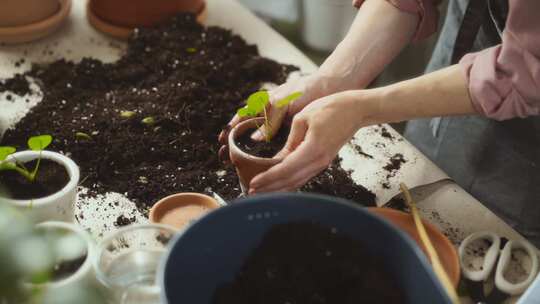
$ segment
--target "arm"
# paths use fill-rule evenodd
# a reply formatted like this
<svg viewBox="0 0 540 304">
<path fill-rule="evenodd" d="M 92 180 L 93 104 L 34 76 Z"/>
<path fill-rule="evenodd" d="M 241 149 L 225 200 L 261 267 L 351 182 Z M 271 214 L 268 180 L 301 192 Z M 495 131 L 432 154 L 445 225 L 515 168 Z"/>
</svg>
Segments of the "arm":
<svg viewBox="0 0 540 304">
<path fill-rule="evenodd" d="M 537 15 L 540 10 L 540 1 L 510 1 L 510 11 L 502 38 L 502 44 L 487 49 L 477 53 L 465 55 L 460 64 L 466 73 L 473 102 L 478 112 L 486 116 L 499 120 L 540 114 L 540 20 Z"/>
<path fill-rule="evenodd" d="M 310 103 L 315 100 L 334 93 L 347 90 L 365 88 L 384 68 L 410 41 L 415 33 L 420 17 L 416 14 L 403 11 L 386 1 L 378 0 L 367 0 L 361 7 L 345 38 L 314 74 L 296 80 L 290 81 L 270 91 L 271 101 L 279 100 L 294 92 L 301 91 L 303 95 L 287 108 L 278 109 L 274 106 L 267 110 L 273 135 L 277 132 L 287 114 L 292 117 Z M 229 122 L 229 128 L 234 126 L 242 120 L 237 115 Z M 222 132 L 219 137 L 221 143 L 226 144 L 226 132 Z M 254 137 L 261 136 L 262 132 L 255 132 Z"/>
<path fill-rule="evenodd" d="M 344 144 L 349 141 L 359 128 L 379 123 L 394 122 L 417 118 L 447 115 L 476 114 L 469 95 L 465 73 L 457 66 L 452 66 L 432 73 L 385 87 L 368 90 L 347 91 L 324 97 L 311 104 L 294 117 L 290 135 L 284 148 L 278 156 L 285 158 L 282 162 L 254 178 L 250 185 L 250 193 L 278 191 L 292 191 L 303 185 L 311 178 L 327 167 Z"/>
</svg>

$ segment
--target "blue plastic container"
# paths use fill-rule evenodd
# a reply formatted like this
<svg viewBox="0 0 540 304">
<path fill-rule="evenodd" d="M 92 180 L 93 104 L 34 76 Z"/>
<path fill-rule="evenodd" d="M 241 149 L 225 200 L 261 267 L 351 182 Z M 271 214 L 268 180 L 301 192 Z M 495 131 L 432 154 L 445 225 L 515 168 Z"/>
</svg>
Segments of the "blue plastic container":
<svg viewBox="0 0 540 304">
<path fill-rule="evenodd" d="M 339 231 L 359 240 L 376 254 L 386 259 L 389 268 L 407 296 L 402 303 L 451 303 L 422 252 L 409 237 L 385 221 L 352 203 L 333 197 L 293 193 L 264 195 L 246 198 L 212 212 L 193 225 L 174 240 L 171 250 L 163 264 L 160 279 L 164 302 L 169 303 L 209 304 L 216 289 L 219 285 L 232 280 L 243 264 L 245 259 L 260 242 L 263 236 L 273 225 L 292 222 L 312 220 L 329 227 L 336 227 Z"/>
</svg>

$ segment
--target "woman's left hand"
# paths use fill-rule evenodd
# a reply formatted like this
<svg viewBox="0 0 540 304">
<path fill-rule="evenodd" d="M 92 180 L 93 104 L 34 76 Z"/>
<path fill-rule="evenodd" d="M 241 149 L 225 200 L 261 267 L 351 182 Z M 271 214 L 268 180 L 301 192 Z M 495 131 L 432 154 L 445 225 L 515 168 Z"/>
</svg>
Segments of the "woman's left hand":
<svg viewBox="0 0 540 304">
<path fill-rule="evenodd" d="M 293 117 L 291 129 L 287 142 L 284 147 L 276 156 L 283 158 L 282 162 L 255 177 L 250 184 L 249 194 L 264 192 L 289 191 L 296 190 L 320 172 L 328 167 L 343 145 L 349 141 L 362 124 L 362 118 L 357 105 L 357 99 L 360 91 L 346 91 L 324 97 L 314 101 Z"/>
</svg>

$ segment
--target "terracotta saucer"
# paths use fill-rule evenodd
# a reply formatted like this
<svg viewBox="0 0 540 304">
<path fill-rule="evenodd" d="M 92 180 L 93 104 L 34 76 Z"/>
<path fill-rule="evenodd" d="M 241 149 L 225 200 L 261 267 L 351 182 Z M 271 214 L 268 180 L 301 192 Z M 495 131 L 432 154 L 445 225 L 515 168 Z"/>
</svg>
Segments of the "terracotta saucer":
<svg viewBox="0 0 540 304">
<path fill-rule="evenodd" d="M 160 200 L 150 209 L 149 218 L 151 222 L 165 224 L 172 226 L 178 229 L 182 229 L 189 225 L 193 221 L 197 220 L 211 210 L 219 208 L 220 204 L 212 197 L 203 194 L 187 192 L 170 195 Z"/>
<path fill-rule="evenodd" d="M 126 27 L 117 25 L 104 20 L 95 14 L 91 6 L 91 1 L 92 0 L 88 1 L 86 10 L 87 14 L 87 18 L 90 24 L 99 31 L 116 38 L 124 40 L 127 40 L 131 34 L 133 30 L 133 28 Z M 204 24 L 207 18 L 208 12 L 206 3 L 204 3 L 201 9 L 196 18 L 199 23 Z"/>
<path fill-rule="evenodd" d="M 446 236 L 432 224 L 423 219 L 424 226 L 438 254 L 440 259 L 454 286 L 457 287 L 460 279 L 460 265 L 458 255 L 456 249 Z M 427 256 L 427 252 L 419 237 L 413 218 L 410 214 L 392 209 L 388 208 L 380 208 L 370 207 L 368 210 L 384 218 L 408 234 L 419 246 Z"/>
<path fill-rule="evenodd" d="M 54 14 L 43 20 L 26 25 L 9 27 L 0 27 L 0 43 L 11 44 L 15 44 L 28 42 L 42 38 L 52 33 L 58 29 L 69 15 L 72 5 L 72 0 L 59 0 L 60 4 L 60 9 Z"/>
</svg>

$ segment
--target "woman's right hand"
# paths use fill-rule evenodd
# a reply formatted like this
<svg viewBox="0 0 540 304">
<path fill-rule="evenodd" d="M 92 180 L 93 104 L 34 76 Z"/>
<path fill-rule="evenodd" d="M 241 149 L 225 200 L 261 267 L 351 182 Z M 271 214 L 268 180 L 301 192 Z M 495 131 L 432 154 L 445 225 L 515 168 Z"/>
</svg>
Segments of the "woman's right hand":
<svg viewBox="0 0 540 304">
<path fill-rule="evenodd" d="M 284 121 L 292 119 L 293 116 L 313 101 L 336 92 L 338 87 L 339 80 L 334 77 L 322 76 L 316 73 L 314 74 L 300 77 L 289 81 L 269 91 L 270 103 L 267 109 L 267 114 L 271 130 L 271 134 L 276 134 Z M 227 134 L 229 130 L 245 119 L 235 115 L 229 123 L 227 128 L 220 133 L 219 140 L 221 144 L 227 145 Z M 276 102 L 295 92 L 300 92 L 303 94 L 293 102 L 287 106 L 279 108 L 275 105 Z M 263 134 L 267 134 L 262 125 L 261 130 L 253 132 L 252 137 L 255 140 L 264 140 Z"/>
</svg>

